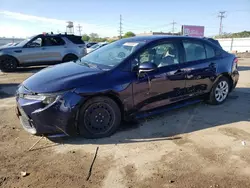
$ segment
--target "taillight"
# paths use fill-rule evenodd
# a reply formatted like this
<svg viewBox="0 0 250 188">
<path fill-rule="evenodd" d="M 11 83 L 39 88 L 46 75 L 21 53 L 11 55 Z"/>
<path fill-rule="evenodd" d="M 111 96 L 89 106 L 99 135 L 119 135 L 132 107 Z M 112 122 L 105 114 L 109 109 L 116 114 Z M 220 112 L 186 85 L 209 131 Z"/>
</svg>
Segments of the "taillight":
<svg viewBox="0 0 250 188">
<path fill-rule="evenodd" d="M 233 62 L 232 71 L 233 69 L 233 71 L 238 69 L 238 58 L 236 57 Z"/>
<path fill-rule="evenodd" d="M 234 60 L 234 63 L 238 64 L 238 59 L 237 56 Z"/>
</svg>

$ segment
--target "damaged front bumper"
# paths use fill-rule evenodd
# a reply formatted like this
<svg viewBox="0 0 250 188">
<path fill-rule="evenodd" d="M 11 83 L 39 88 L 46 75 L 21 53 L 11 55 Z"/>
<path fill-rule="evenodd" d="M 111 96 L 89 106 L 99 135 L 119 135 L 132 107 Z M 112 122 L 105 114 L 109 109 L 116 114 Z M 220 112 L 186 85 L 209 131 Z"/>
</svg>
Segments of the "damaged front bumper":
<svg viewBox="0 0 250 188">
<path fill-rule="evenodd" d="M 78 108 L 81 103 L 84 99 L 73 91 L 68 91 L 64 93 L 53 102 L 51 104 L 45 105 L 42 101 L 36 100 L 24 99 L 23 95 L 28 93 L 30 91 L 24 91 L 24 88 L 19 88 L 17 92 L 16 101 L 17 102 L 16 113 L 19 118 L 21 124 L 26 131 L 32 134 L 37 135 L 45 135 L 64 134 L 70 136 L 79 134 L 78 133 L 76 119 Z"/>
</svg>

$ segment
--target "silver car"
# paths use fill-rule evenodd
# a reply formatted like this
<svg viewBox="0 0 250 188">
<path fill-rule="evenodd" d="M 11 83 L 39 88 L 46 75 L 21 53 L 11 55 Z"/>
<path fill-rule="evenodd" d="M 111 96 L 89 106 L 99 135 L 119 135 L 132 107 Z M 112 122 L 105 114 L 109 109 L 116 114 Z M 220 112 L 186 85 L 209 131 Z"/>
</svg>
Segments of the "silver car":
<svg viewBox="0 0 250 188">
<path fill-rule="evenodd" d="M 13 71 L 18 67 L 22 67 L 40 65 L 48 65 L 75 60 L 82 57 L 87 54 L 85 43 L 82 41 L 80 36 L 70 35 L 64 34 L 66 35 L 58 34 L 41 34 L 29 38 L 17 44 L 10 46 L 6 46 L 0 47 L 0 69 L 3 71 Z"/>
</svg>

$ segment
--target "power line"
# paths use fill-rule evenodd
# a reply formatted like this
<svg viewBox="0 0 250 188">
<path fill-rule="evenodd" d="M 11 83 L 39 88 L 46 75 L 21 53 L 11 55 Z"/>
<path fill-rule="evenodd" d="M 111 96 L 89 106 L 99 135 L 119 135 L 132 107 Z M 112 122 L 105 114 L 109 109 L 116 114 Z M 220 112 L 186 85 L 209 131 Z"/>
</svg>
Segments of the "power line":
<svg viewBox="0 0 250 188">
<path fill-rule="evenodd" d="M 79 23 L 77 27 L 76 25 L 76 27 L 78 31 L 80 36 L 83 36 L 81 35 L 82 27 Z"/>
<path fill-rule="evenodd" d="M 122 15 L 120 15 L 119 29 L 119 37 L 121 40 L 123 32 L 122 29 Z"/>
<path fill-rule="evenodd" d="M 178 24 L 173 20 L 174 21 L 169 24 L 172 24 L 172 33 L 174 33 L 175 29 L 175 24 Z"/>
<path fill-rule="evenodd" d="M 224 16 L 225 12 L 226 11 L 220 11 L 218 17 L 220 18 L 220 22 L 219 35 L 222 35 L 223 27 L 222 23 L 223 19 L 224 17 L 225 19 L 225 14 Z"/>
</svg>

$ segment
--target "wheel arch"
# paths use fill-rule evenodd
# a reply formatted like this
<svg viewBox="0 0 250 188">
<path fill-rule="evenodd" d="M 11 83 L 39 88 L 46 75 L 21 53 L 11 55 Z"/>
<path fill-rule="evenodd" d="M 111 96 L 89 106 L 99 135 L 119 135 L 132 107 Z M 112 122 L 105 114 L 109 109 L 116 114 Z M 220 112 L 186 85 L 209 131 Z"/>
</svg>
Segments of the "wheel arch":
<svg viewBox="0 0 250 188">
<path fill-rule="evenodd" d="M 63 57 L 63 59 L 67 56 L 72 55 L 77 57 L 77 58 L 79 57 L 75 54 L 70 52 L 70 53 L 65 54 Z"/>
<path fill-rule="evenodd" d="M 214 82 L 215 83 L 222 77 L 226 77 L 229 81 L 229 88 L 230 86 L 229 91 L 231 91 L 233 87 L 233 80 L 230 74 L 226 72 L 219 74 L 219 77 L 218 75 Z"/>
<path fill-rule="evenodd" d="M 0 58 L 0 59 L 6 57 L 10 57 L 16 60 L 18 66 L 20 66 L 20 62 L 15 56 L 7 54 L 3 54 L 5 55 L 1 55 Z"/>
<path fill-rule="evenodd" d="M 105 93 L 101 93 L 90 95 L 86 97 L 86 100 L 85 100 L 81 103 L 77 113 L 76 121 L 78 118 L 79 112 L 82 107 L 85 103 L 93 98 L 98 97 L 107 97 L 113 100 L 118 106 L 120 110 L 122 119 L 122 121 L 125 117 L 124 105 L 119 97 L 113 92 L 109 92 Z"/>
</svg>

